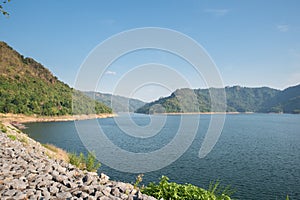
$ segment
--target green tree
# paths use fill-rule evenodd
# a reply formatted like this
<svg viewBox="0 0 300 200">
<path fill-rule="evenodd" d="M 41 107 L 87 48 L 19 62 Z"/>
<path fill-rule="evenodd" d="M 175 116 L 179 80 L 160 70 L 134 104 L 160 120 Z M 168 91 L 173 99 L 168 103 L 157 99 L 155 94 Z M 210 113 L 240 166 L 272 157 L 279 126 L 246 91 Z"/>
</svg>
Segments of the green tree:
<svg viewBox="0 0 300 200">
<path fill-rule="evenodd" d="M 4 15 L 8 16 L 10 14 L 5 10 L 4 10 L 3 6 L 5 6 L 3 5 L 7 3 L 11 1 L 9 0 L 3 0 L 0 4 L 0 12 Z"/>
</svg>

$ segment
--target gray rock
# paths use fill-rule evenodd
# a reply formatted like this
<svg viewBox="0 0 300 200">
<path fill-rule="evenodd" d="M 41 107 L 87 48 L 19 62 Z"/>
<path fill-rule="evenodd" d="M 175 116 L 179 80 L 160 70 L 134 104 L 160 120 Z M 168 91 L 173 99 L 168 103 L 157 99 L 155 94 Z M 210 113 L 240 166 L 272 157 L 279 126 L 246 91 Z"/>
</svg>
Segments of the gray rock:
<svg viewBox="0 0 300 200">
<path fill-rule="evenodd" d="M 27 183 L 22 181 L 23 180 L 14 179 L 16 180 L 14 180 L 10 183 L 10 187 L 14 189 L 21 190 L 25 190 L 28 185 Z"/>
<path fill-rule="evenodd" d="M 103 196 L 103 193 L 99 191 L 96 191 L 95 196 L 97 198 Z"/>
<path fill-rule="evenodd" d="M 50 186 L 49 190 L 50 194 L 54 195 L 55 194 L 59 192 L 59 189 L 58 188 L 54 186 Z"/>
<path fill-rule="evenodd" d="M 92 183 L 93 179 L 93 178 L 90 174 L 86 174 L 82 179 L 82 182 L 87 185 L 90 185 Z"/>
<path fill-rule="evenodd" d="M 83 192 L 81 191 L 76 191 L 71 193 L 73 194 L 71 195 L 78 197 L 78 198 L 81 197 L 81 196 Z"/>
<path fill-rule="evenodd" d="M 59 199 L 65 199 L 73 197 L 72 196 L 72 194 L 68 192 L 60 192 L 56 194 L 56 197 Z"/>
<path fill-rule="evenodd" d="M 26 178 L 27 178 L 28 181 L 31 181 L 35 179 L 37 175 L 38 174 L 30 173 L 29 173 Z"/>
<path fill-rule="evenodd" d="M 122 182 L 118 182 L 115 187 L 119 188 L 121 192 L 125 192 L 127 189 L 127 184 Z"/>
<path fill-rule="evenodd" d="M 128 197 L 128 195 L 123 193 L 124 194 L 121 194 L 120 198 L 123 199 L 127 199 Z"/>
<path fill-rule="evenodd" d="M 36 190 L 36 192 L 35 197 L 36 195 L 38 199 L 39 198 L 42 196 L 42 192 L 40 190 Z"/>
<path fill-rule="evenodd" d="M 43 188 L 42 192 L 42 196 L 43 195 L 45 199 L 50 199 L 51 197 L 50 191 L 49 193 L 47 189 L 48 188 Z"/>
<path fill-rule="evenodd" d="M 12 198 L 17 199 L 26 199 L 27 197 L 27 195 L 21 192 L 16 193 L 18 194 L 14 194 L 16 195 Z"/>
<path fill-rule="evenodd" d="M 84 199 L 88 198 L 89 194 L 85 192 L 82 192 L 81 197 Z"/>
<path fill-rule="evenodd" d="M 66 168 L 62 167 L 63 166 L 58 165 L 57 170 L 60 174 L 64 174 L 66 172 Z"/>
<path fill-rule="evenodd" d="M 67 187 L 63 185 L 61 185 L 60 190 L 62 192 L 68 192 L 70 189 Z"/>
<path fill-rule="evenodd" d="M 45 187 L 50 183 L 48 181 L 44 181 L 44 180 L 40 182 L 37 184 L 38 189 L 39 188 L 41 188 Z"/>
<path fill-rule="evenodd" d="M 72 171 L 68 171 L 66 172 L 66 176 L 70 177 L 68 178 L 73 178 L 74 174 L 75 176 L 75 171 L 73 169 Z"/>
<path fill-rule="evenodd" d="M 96 198 L 92 196 L 88 196 L 88 200 L 96 200 Z"/>
<path fill-rule="evenodd" d="M 35 189 L 29 189 L 26 191 L 26 195 L 29 196 L 33 196 L 35 193 Z"/>
<path fill-rule="evenodd" d="M 110 198 L 106 196 L 103 196 L 98 199 L 100 200 L 112 200 Z"/>
<path fill-rule="evenodd" d="M 13 190 L 9 190 L 5 192 L 4 191 L 4 196 L 9 196 L 10 197 L 14 196 L 17 192 L 17 190 L 15 190 L 11 189 Z"/>
<path fill-rule="evenodd" d="M 71 188 L 71 183 L 73 185 L 70 181 L 66 180 L 63 180 L 62 184 L 67 187 L 70 188 Z"/>
<path fill-rule="evenodd" d="M 54 169 L 51 173 L 53 177 L 55 177 L 59 176 L 59 172 L 55 170 Z"/>
<path fill-rule="evenodd" d="M 120 193 L 119 189 L 118 188 L 114 188 L 111 190 L 111 194 L 117 197 L 119 197 Z"/>
<path fill-rule="evenodd" d="M 59 175 L 57 176 L 53 176 L 53 179 L 58 182 L 63 183 L 64 180 L 68 180 L 68 177 L 64 175 Z"/>
<path fill-rule="evenodd" d="M 152 200 L 156 199 L 143 194 L 139 191 L 134 189 L 133 185 L 126 183 L 110 181 L 108 176 L 102 173 L 100 177 L 95 173 L 88 172 L 79 170 L 72 165 L 59 160 L 50 160 L 45 154 L 45 149 L 38 143 L 28 138 L 28 142 L 25 147 L 20 141 L 13 141 L 8 138 L 6 134 L 0 133 L 0 183 L 0 195 L 1 199 L 84 199 L 89 200 L 100 199 L 104 200 L 109 199 L 118 200 L 127 199 Z"/>
</svg>

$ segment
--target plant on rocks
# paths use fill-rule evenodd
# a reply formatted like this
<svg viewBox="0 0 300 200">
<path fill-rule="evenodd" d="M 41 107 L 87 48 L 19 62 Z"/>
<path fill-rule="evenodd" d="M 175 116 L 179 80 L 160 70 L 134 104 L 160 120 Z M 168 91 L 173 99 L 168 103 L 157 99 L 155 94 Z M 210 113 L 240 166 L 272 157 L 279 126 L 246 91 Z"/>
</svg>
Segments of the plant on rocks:
<svg viewBox="0 0 300 200">
<path fill-rule="evenodd" d="M 228 195 L 224 193 L 218 194 L 214 193 L 216 192 L 219 185 L 217 182 L 211 189 L 214 189 L 211 191 L 209 191 L 190 184 L 179 184 L 172 182 L 168 182 L 168 177 L 164 176 L 163 175 L 158 184 L 152 183 L 151 183 L 147 186 L 141 189 L 142 193 L 153 196 L 154 197 L 158 199 L 163 199 L 167 200 L 172 199 L 184 200 L 188 199 L 199 200 L 229 200 L 231 199 Z"/>
<path fill-rule="evenodd" d="M 6 133 L 8 131 L 6 127 L 1 123 L 0 124 L 0 131 L 4 133 Z"/>
<path fill-rule="evenodd" d="M 134 188 L 138 188 L 139 184 L 142 182 L 144 174 L 139 174 L 136 178 L 136 180 L 134 184 Z"/>
<path fill-rule="evenodd" d="M 91 152 L 89 152 L 87 156 L 84 156 L 83 152 L 78 155 L 75 153 L 69 153 L 69 162 L 74 165 L 80 169 L 85 170 L 92 172 L 96 172 L 97 170 L 101 165 L 99 161 L 96 158 L 95 154 Z"/>
<path fill-rule="evenodd" d="M 15 140 L 18 138 L 14 135 L 10 135 L 12 134 L 8 135 L 7 135 L 10 139 L 14 141 Z"/>
<path fill-rule="evenodd" d="M 96 158 L 95 154 L 90 152 L 89 152 L 86 158 L 85 159 L 86 170 L 92 172 L 96 172 L 101 165 L 99 161 Z"/>
</svg>

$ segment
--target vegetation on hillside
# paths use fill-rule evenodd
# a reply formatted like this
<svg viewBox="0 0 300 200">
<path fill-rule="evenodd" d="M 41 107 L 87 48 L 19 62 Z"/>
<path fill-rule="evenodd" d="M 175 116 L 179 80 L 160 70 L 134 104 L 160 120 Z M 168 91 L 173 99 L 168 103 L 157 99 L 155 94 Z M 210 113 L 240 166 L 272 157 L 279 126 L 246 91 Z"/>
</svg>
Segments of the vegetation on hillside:
<svg viewBox="0 0 300 200">
<path fill-rule="evenodd" d="M 5 4 L 11 1 L 9 0 L 2 0 L 0 3 L 0 13 L 2 13 L 2 14 L 7 16 L 10 14 L 3 8 L 4 4 Z"/>
<path fill-rule="evenodd" d="M 278 93 L 275 97 L 264 103 L 260 111 L 263 112 L 274 112 L 278 113 L 280 112 L 287 113 L 300 114 L 300 84 L 296 86 L 290 87 Z"/>
<path fill-rule="evenodd" d="M 229 112 L 254 112 L 258 111 L 263 102 L 272 97 L 279 91 L 274 89 L 268 88 L 248 88 L 237 86 L 233 87 L 225 87 L 226 98 L 226 102 L 219 102 L 220 105 L 225 103 L 226 105 L 221 106 L 219 110 L 218 107 L 211 111 L 211 99 L 210 95 L 212 92 L 217 94 L 222 92 L 222 89 L 211 88 L 209 89 L 178 89 L 168 97 L 162 98 L 154 102 L 145 105 L 137 110 L 138 113 L 152 113 L 151 109 L 156 105 L 161 105 L 165 110 L 165 112 L 203 112 L 216 112 L 225 110 Z M 228 107 L 225 109 L 223 108 Z"/>
<path fill-rule="evenodd" d="M 5 42 L 0 42 L 0 113 L 14 113 L 16 114 L 20 113 L 29 115 L 33 114 L 49 116 L 76 114 L 112 113 L 111 109 L 104 105 L 91 99 L 82 93 L 71 88 L 66 84 L 60 81 L 47 69 L 42 65 L 31 58 L 25 58 L 6 44 Z M 77 107 L 75 109 L 71 108 L 73 104 Z"/>
<path fill-rule="evenodd" d="M 227 112 L 273 112 L 296 113 L 300 113 L 300 85 L 291 87 L 283 91 L 265 87 L 257 88 L 250 88 L 237 86 L 225 88 L 226 98 L 226 109 Z M 136 112 L 149 114 L 156 113 L 169 113 L 176 112 L 174 113 L 197 112 L 213 112 L 222 111 L 222 109 L 215 108 L 214 110 L 211 110 L 211 103 L 210 92 L 214 91 L 215 92 L 222 89 L 209 88 L 211 89 L 178 89 L 168 97 L 162 98 L 156 101 L 146 104 L 142 107 L 136 110 Z"/>
<path fill-rule="evenodd" d="M 120 96 L 117 95 L 107 94 L 96 92 L 84 92 L 86 95 L 100 102 L 101 102 L 112 109 L 113 109 L 113 112 L 133 112 L 137 109 L 145 105 L 145 102 L 139 100 Z"/>
</svg>

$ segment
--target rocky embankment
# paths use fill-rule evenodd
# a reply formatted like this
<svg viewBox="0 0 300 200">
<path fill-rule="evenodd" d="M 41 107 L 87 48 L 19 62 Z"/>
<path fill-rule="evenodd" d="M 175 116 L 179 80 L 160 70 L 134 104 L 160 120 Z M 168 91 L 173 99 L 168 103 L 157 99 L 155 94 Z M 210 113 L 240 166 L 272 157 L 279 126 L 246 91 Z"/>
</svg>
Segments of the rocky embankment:
<svg viewBox="0 0 300 200">
<path fill-rule="evenodd" d="M 156 199 L 143 194 L 131 184 L 109 180 L 109 177 L 103 174 L 99 176 L 95 173 L 88 172 L 80 170 L 72 165 L 61 160 L 53 159 L 50 152 L 39 143 L 29 138 L 9 124 L 5 124 L 0 131 L 0 199 L 86 199 L 91 200 L 95 199 L 106 200 L 111 199 L 120 200 L 122 199 L 153 200 Z"/>
</svg>

